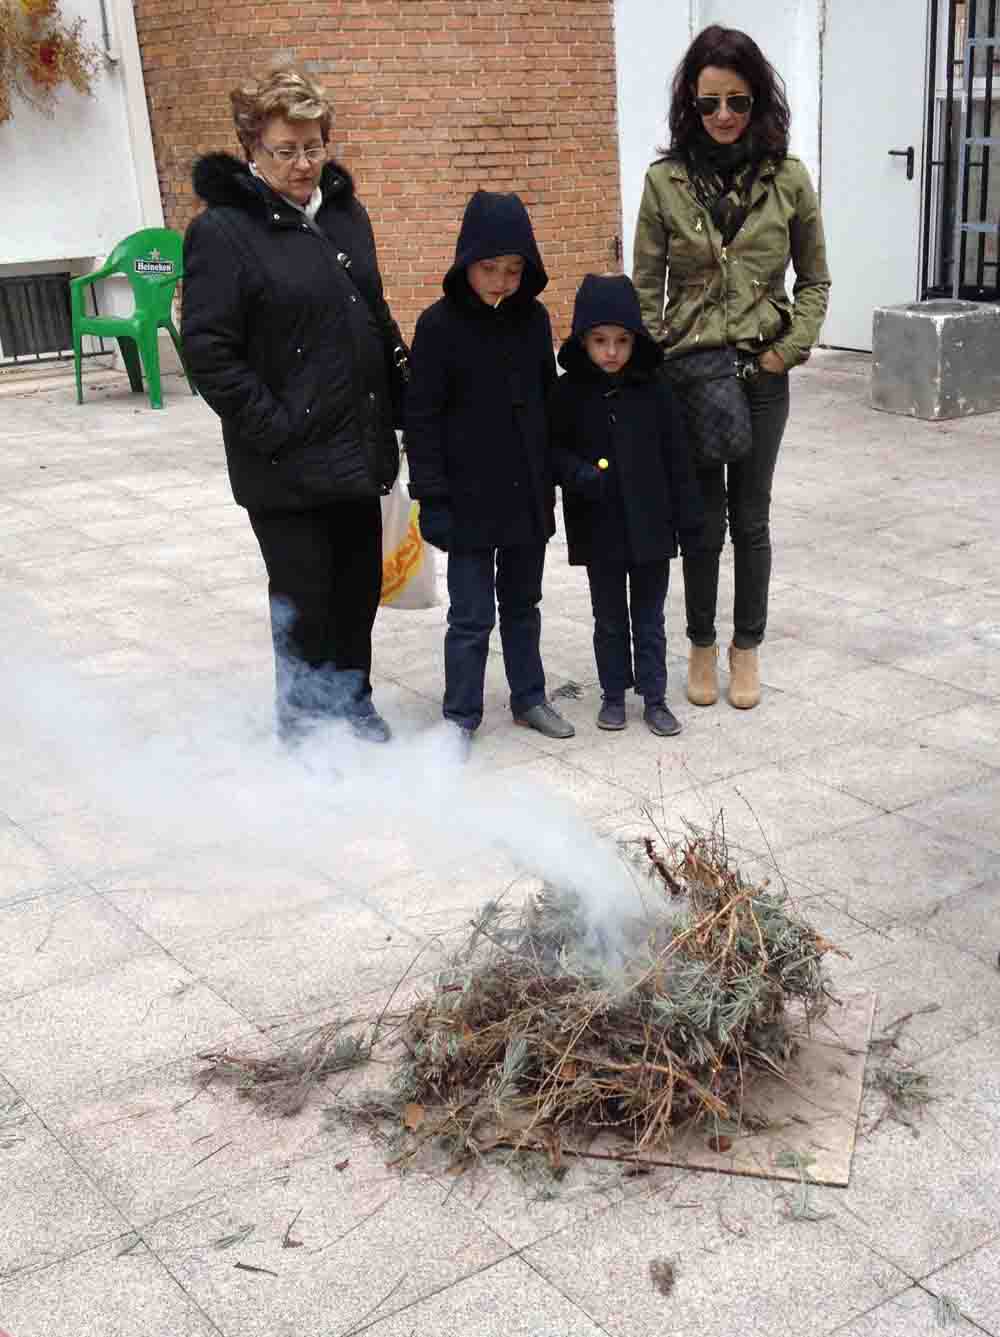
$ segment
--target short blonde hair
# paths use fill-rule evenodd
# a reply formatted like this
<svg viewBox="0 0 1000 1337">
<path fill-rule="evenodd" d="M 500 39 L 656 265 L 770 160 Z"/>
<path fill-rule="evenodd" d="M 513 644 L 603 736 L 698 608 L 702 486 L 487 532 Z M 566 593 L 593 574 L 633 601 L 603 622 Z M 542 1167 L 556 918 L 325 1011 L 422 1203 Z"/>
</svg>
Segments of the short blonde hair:
<svg viewBox="0 0 1000 1337">
<path fill-rule="evenodd" d="M 324 144 L 328 140 L 333 118 L 333 107 L 324 95 L 324 90 L 292 66 L 273 71 L 259 82 L 250 82 L 232 90 L 230 96 L 237 135 L 248 158 L 252 158 L 264 125 L 273 117 L 279 116 L 291 121 L 317 121 Z"/>
</svg>

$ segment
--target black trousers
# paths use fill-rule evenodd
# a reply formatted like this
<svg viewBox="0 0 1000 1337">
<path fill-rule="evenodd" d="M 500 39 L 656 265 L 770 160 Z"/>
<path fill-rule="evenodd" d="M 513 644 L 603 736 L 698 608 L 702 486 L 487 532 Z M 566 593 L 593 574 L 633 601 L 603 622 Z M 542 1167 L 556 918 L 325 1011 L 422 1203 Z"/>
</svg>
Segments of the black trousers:
<svg viewBox="0 0 1000 1337">
<path fill-rule="evenodd" d="M 482 723 L 485 675 L 490 638 L 499 605 L 500 636 L 513 715 L 520 715 L 545 700 L 545 679 L 540 653 L 542 579 L 546 545 L 532 544 L 471 551 L 450 551 L 447 572 L 450 605 L 445 643 L 445 688 L 443 716 L 472 731 Z"/>
<path fill-rule="evenodd" d="M 622 564 L 596 562 L 587 566 L 594 620 L 594 649 L 602 695 L 609 700 L 622 701 L 628 688 L 634 685 L 649 705 L 664 701 L 667 681 L 664 607 L 669 583 L 669 560 L 626 567 Z"/>
<path fill-rule="evenodd" d="M 378 497 L 340 501 L 305 511 L 252 511 L 249 516 L 268 572 L 272 636 L 275 657 L 277 717 L 280 733 L 293 736 L 316 720 L 366 712 L 370 708 L 371 635 L 380 597 L 382 574 L 382 540 L 381 511 Z"/>
<path fill-rule="evenodd" d="M 749 395 L 753 428 L 753 445 L 750 454 L 739 462 L 696 471 L 704 502 L 705 522 L 698 551 L 683 558 L 688 639 L 697 646 L 713 646 L 716 641 L 716 615 L 720 559 L 725 540 L 727 511 L 734 552 L 734 577 L 733 644 L 740 649 L 754 648 L 763 641 L 766 626 L 772 554 L 769 522 L 772 482 L 779 449 L 789 413 L 788 375 L 763 373 L 742 384 Z"/>
</svg>

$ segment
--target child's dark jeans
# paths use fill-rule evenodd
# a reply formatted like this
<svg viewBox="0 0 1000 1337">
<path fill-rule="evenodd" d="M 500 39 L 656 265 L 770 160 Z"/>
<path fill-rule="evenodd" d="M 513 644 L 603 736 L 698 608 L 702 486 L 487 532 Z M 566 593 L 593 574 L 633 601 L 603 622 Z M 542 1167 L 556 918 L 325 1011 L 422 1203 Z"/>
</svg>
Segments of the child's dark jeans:
<svg viewBox="0 0 1000 1337">
<path fill-rule="evenodd" d="M 627 689 L 633 685 L 648 704 L 663 702 L 667 683 L 665 623 L 664 609 L 669 579 L 669 560 L 630 566 L 616 563 L 592 563 L 587 566 L 594 619 L 594 648 L 602 694 L 610 700 L 623 700 Z"/>
<path fill-rule="evenodd" d="M 499 606 L 500 637 L 513 715 L 521 715 L 545 700 L 545 681 L 540 652 L 542 578 L 545 553 L 544 544 L 449 552 L 447 573 L 450 604 L 445 642 L 445 688 L 443 716 L 472 731 L 478 727 L 483 717 L 484 685 L 489 642 Z"/>
</svg>

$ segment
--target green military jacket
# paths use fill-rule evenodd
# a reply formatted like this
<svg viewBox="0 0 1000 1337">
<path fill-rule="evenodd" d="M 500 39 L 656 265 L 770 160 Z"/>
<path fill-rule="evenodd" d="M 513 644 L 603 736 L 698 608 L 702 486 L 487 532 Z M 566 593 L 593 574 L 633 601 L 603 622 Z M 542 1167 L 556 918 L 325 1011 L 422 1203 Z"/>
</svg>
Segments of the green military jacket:
<svg viewBox="0 0 1000 1337">
<path fill-rule="evenodd" d="M 804 361 L 817 340 L 826 311 L 830 281 L 818 202 L 806 169 L 798 159 L 789 156 L 779 163 L 765 159 L 752 188 L 749 213 L 741 229 L 726 248 L 706 209 L 698 202 L 683 162 L 663 158 L 648 168 L 635 234 L 633 280 L 638 291 L 644 323 L 670 357 L 695 350 L 730 345 L 751 353 L 773 347 L 788 368 Z M 793 301 L 786 295 L 785 274 L 790 261 L 794 269 Z"/>
</svg>

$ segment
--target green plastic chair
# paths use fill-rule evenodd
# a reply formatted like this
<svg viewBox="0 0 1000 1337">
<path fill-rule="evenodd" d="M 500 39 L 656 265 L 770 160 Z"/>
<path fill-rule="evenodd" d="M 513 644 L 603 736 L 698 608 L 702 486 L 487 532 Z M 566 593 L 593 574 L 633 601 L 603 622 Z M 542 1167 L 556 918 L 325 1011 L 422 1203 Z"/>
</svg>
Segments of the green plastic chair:
<svg viewBox="0 0 1000 1337">
<path fill-rule="evenodd" d="M 117 339 L 133 392 L 142 392 L 145 371 L 151 406 L 155 409 L 162 408 L 158 339 L 158 329 L 166 327 L 173 342 L 192 393 L 196 394 L 184 361 L 178 332 L 171 318 L 171 304 L 176 284 L 183 277 L 182 237 L 171 229 L 152 228 L 138 231 L 119 242 L 101 269 L 70 281 L 73 347 L 78 405 L 83 403 L 81 358 L 82 336 L 86 334 Z M 84 310 L 84 291 L 87 286 L 114 274 L 127 275 L 136 304 L 132 315 L 127 317 L 87 315 Z"/>
</svg>

